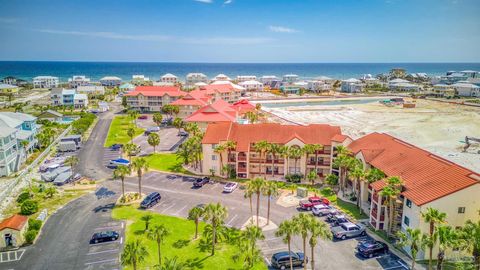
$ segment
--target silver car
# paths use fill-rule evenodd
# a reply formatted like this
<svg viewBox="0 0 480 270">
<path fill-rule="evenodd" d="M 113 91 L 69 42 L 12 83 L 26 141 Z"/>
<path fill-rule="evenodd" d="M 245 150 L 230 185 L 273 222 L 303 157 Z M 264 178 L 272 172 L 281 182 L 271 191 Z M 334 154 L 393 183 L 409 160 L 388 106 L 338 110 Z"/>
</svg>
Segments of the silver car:
<svg viewBox="0 0 480 270">
<path fill-rule="evenodd" d="M 327 205 L 321 204 L 317 205 L 315 205 L 312 209 L 312 213 L 317 216 L 323 216 L 331 214 L 333 215 L 338 213 L 338 211 L 333 207 Z"/>
<path fill-rule="evenodd" d="M 356 224 L 349 222 L 346 223 L 341 223 L 339 226 L 333 227 L 331 229 L 333 236 L 338 239 L 345 239 L 348 237 L 366 236 L 366 227 L 362 224 Z"/>
</svg>

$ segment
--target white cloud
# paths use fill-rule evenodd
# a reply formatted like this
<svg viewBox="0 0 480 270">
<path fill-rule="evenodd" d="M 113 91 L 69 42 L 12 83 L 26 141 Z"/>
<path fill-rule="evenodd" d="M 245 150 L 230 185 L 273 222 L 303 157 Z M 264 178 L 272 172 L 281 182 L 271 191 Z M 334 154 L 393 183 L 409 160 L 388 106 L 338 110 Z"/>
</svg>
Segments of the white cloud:
<svg viewBox="0 0 480 270">
<path fill-rule="evenodd" d="M 83 36 L 110 39 L 135 40 L 138 41 L 166 41 L 189 44 L 198 44 L 221 45 L 248 45 L 268 43 L 274 39 L 259 37 L 213 37 L 195 38 L 187 37 L 189 38 L 182 37 L 159 35 L 151 34 L 153 35 L 134 35 L 111 32 L 98 32 L 76 31 L 70 31 L 50 29 L 37 29 L 34 31 L 51 34 L 64 35 Z"/>
<path fill-rule="evenodd" d="M 224 3 L 224 5 L 227 5 L 232 3 L 234 1 L 232 0 L 226 0 Z"/>
<path fill-rule="evenodd" d="M 268 29 L 273 32 L 284 33 L 294 33 L 298 32 L 298 31 L 292 28 L 285 27 L 281 26 L 269 26 Z"/>
<path fill-rule="evenodd" d="M 213 3 L 213 0 L 194 0 L 194 1 L 202 3 L 209 4 Z"/>
<path fill-rule="evenodd" d="M 0 23 L 12 24 L 13 23 L 17 22 L 18 20 L 17 18 L 7 17 L 0 17 Z"/>
</svg>

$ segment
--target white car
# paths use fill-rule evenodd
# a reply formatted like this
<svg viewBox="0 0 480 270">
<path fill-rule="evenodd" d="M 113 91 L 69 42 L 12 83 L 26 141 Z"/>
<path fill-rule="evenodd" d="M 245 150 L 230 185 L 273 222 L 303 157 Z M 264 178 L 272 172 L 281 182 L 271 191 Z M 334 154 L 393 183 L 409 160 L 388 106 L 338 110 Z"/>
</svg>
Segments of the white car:
<svg viewBox="0 0 480 270">
<path fill-rule="evenodd" d="M 337 210 L 334 208 L 330 206 L 322 204 L 318 204 L 320 205 L 315 205 L 312 209 L 312 213 L 317 216 L 323 216 L 331 214 L 337 214 Z"/>
<path fill-rule="evenodd" d="M 231 193 L 232 192 L 238 187 L 238 183 L 232 182 L 227 183 L 224 187 L 223 192 L 227 193 Z"/>
</svg>

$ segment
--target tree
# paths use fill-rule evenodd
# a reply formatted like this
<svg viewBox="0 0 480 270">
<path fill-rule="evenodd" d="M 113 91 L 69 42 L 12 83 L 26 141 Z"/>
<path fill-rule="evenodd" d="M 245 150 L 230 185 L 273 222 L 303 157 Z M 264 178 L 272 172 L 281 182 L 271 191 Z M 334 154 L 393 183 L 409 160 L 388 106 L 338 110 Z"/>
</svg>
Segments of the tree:
<svg viewBox="0 0 480 270">
<path fill-rule="evenodd" d="M 249 111 L 245 113 L 245 116 L 251 124 L 253 124 L 258 121 L 258 115 L 257 113 L 252 111 Z"/>
<path fill-rule="evenodd" d="M 188 217 L 189 220 L 193 220 L 195 224 L 195 234 L 194 239 L 197 239 L 198 235 L 198 228 L 200 219 L 203 217 L 204 213 L 204 209 L 200 207 L 193 207 L 190 211 L 189 210 Z"/>
<path fill-rule="evenodd" d="M 153 147 L 154 153 L 156 152 L 156 145 L 157 147 L 160 143 L 160 136 L 156 133 L 150 133 L 147 140 L 148 144 Z"/>
<path fill-rule="evenodd" d="M 288 150 L 288 157 L 294 159 L 295 165 L 294 164 L 295 169 L 295 173 L 300 173 L 300 170 L 297 171 L 297 165 L 298 161 L 301 157 L 303 154 L 303 150 L 300 148 L 296 146 L 290 146 Z"/>
<path fill-rule="evenodd" d="M 257 142 L 254 144 L 254 148 L 256 152 L 260 153 L 261 166 L 260 167 L 260 174 L 261 172 L 261 168 L 264 167 L 265 173 L 266 176 L 266 170 L 265 163 L 266 159 L 263 158 L 264 154 L 265 154 L 269 147 L 269 143 L 265 140 L 260 140 L 262 141 Z"/>
<path fill-rule="evenodd" d="M 303 148 L 305 153 L 307 154 L 305 168 L 307 168 L 308 159 L 308 155 L 311 154 L 315 154 L 314 160 L 315 159 L 314 169 L 315 173 L 317 173 L 318 161 L 318 150 L 319 152 L 322 148 L 323 150 L 323 146 L 319 144 L 306 144 Z M 313 186 L 313 183 L 312 184 Z"/>
<path fill-rule="evenodd" d="M 72 175 L 74 171 L 74 167 L 78 164 L 79 160 L 77 156 L 70 156 L 65 160 L 65 164 L 69 166 L 70 166 L 70 168 L 72 172 Z"/>
<path fill-rule="evenodd" d="M 270 210 L 271 200 L 279 195 L 278 187 L 277 186 L 275 182 L 266 182 L 263 188 L 263 195 L 267 197 L 267 225 L 269 225 L 270 219 Z"/>
<path fill-rule="evenodd" d="M 136 127 L 137 125 L 137 121 L 136 121 L 139 115 L 139 112 L 135 110 L 130 110 L 129 112 L 128 110 L 128 115 L 132 121 L 135 125 Z"/>
<path fill-rule="evenodd" d="M 312 217 L 309 227 L 310 236 L 309 243 L 311 250 L 311 269 L 315 269 L 315 259 L 314 254 L 315 254 L 314 250 L 316 246 L 318 243 L 318 239 L 328 240 L 332 238 L 332 234 L 329 225 L 323 221 L 313 218 Z"/>
<path fill-rule="evenodd" d="M 125 177 L 129 175 L 131 172 L 130 167 L 124 165 L 120 165 L 118 166 L 113 171 L 113 179 L 119 179 L 121 180 L 122 192 L 122 198 L 125 198 L 125 190 L 124 183 Z"/>
<path fill-rule="evenodd" d="M 424 221 L 429 224 L 429 233 L 430 237 L 433 237 L 435 230 L 436 225 L 439 224 L 444 223 L 446 218 L 446 213 L 443 213 L 436 209 L 431 207 L 428 207 L 425 212 L 422 212 L 421 215 Z M 429 269 L 432 269 L 432 261 L 433 245 L 429 245 Z"/>
<path fill-rule="evenodd" d="M 256 225 L 259 226 L 259 220 L 260 200 L 260 196 L 262 192 L 264 189 L 265 184 L 265 180 L 259 177 L 252 179 L 251 182 L 251 187 L 253 191 L 257 196 L 256 216 Z"/>
<path fill-rule="evenodd" d="M 240 238 L 240 244 L 239 244 L 241 252 L 245 254 L 245 262 L 244 266 L 248 269 L 252 268 L 254 264 L 259 258 L 259 252 L 256 246 L 258 240 L 264 240 L 265 237 L 262 231 L 259 227 L 252 225 L 248 225 L 242 232 Z"/>
<path fill-rule="evenodd" d="M 178 129 L 178 132 L 180 132 L 180 129 L 183 127 L 184 123 L 182 119 L 177 117 L 173 120 L 173 123 L 172 123 L 174 127 Z"/>
<path fill-rule="evenodd" d="M 150 222 L 153 218 L 154 217 L 150 214 L 146 214 L 141 217 L 141 220 L 145 222 L 145 227 L 144 231 L 148 231 L 149 229 Z"/>
<path fill-rule="evenodd" d="M 134 127 L 129 127 L 127 130 L 127 134 L 130 138 L 131 143 L 133 143 L 133 139 L 135 136 L 136 132 Z"/>
<path fill-rule="evenodd" d="M 471 253 L 474 259 L 475 270 L 480 270 L 480 220 L 475 221 L 468 220 L 465 224 L 461 229 L 459 235 L 460 242 L 459 243 L 459 247 L 464 250 Z"/>
<path fill-rule="evenodd" d="M 387 206 L 389 216 L 388 221 L 387 234 L 391 236 L 393 230 L 395 214 L 395 206 L 396 200 L 401 191 L 402 180 L 398 177 L 394 176 L 387 178 L 386 181 L 387 186 L 386 186 L 380 191 L 380 195 L 384 197 L 387 203 L 388 207 Z"/>
<path fill-rule="evenodd" d="M 293 219 L 294 223 L 296 223 L 297 230 L 296 234 L 297 233 L 301 236 L 303 245 L 303 251 L 305 255 L 306 253 L 306 242 L 310 228 L 310 225 L 312 221 L 313 217 L 313 216 L 308 214 L 302 213 L 298 214 L 300 215 L 294 217 Z M 305 270 L 306 270 L 307 265 L 306 256 L 304 256 L 303 266 Z"/>
<path fill-rule="evenodd" d="M 223 144 L 219 144 L 214 148 L 214 152 L 219 155 L 220 164 L 220 168 L 224 167 L 223 166 L 223 155 L 222 155 L 225 150 L 225 145 Z M 223 177 L 223 170 L 220 170 L 220 173 Z"/>
<path fill-rule="evenodd" d="M 143 172 L 148 171 L 149 167 L 149 165 L 146 159 L 141 157 L 137 158 L 132 162 L 133 169 L 137 172 L 138 181 L 139 195 L 140 197 L 141 195 L 141 183 Z"/>
<path fill-rule="evenodd" d="M 216 231 L 223 223 L 228 214 L 227 209 L 219 203 L 214 204 L 210 203 L 212 204 L 209 204 L 205 207 L 204 218 L 206 221 L 210 223 L 212 230 L 212 248 L 211 253 L 212 257 L 215 253 L 216 237 Z"/>
<path fill-rule="evenodd" d="M 338 188 L 334 188 L 337 187 L 338 187 L 338 176 L 334 174 L 327 174 L 325 178 L 325 182 L 330 186 L 336 191 L 336 193 L 338 192 Z"/>
<path fill-rule="evenodd" d="M 444 256 L 445 258 L 445 252 L 447 248 L 455 247 L 457 244 L 457 238 L 458 240 L 457 232 L 450 226 L 442 225 L 437 228 L 438 239 L 439 249 L 437 256 L 437 270 L 441 270 L 443 266 Z"/>
<path fill-rule="evenodd" d="M 52 198 L 57 192 L 56 188 L 52 186 L 50 186 L 46 188 L 44 192 L 45 192 L 45 197 L 48 198 Z"/>
<path fill-rule="evenodd" d="M 122 254 L 121 255 L 121 261 L 122 265 L 130 265 L 132 266 L 134 270 L 138 270 L 137 269 L 138 264 L 144 262 L 147 257 L 149 254 L 147 249 L 139 239 L 136 240 L 131 242 L 128 242 L 125 246 Z"/>
<path fill-rule="evenodd" d="M 194 136 L 200 133 L 200 130 L 197 124 L 195 123 L 189 122 L 185 125 L 184 130 L 190 134 L 193 134 Z"/>
<path fill-rule="evenodd" d="M 254 188 L 252 184 L 252 181 L 248 181 L 246 184 L 246 187 L 244 193 L 244 198 L 248 198 L 249 199 L 250 209 L 250 214 L 252 218 L 253 216 L 253 208 L 252 197 L 254 193 L 255 193 Z M 253 223 L 253 220 L 252 221 Z"/>
<path fill-rule="evenodd" d="M 140 147 L 132 143 L 127 143 L 123 148 L 123 149 L 127 155 L 129 159 L 130 164 L 132 162 L 131 157 L 137 153 Z"/>
<path fill-rule="evenodd" d="M 346 182 L 347 172 L 350 166 L 351 168 L 353 161 L 354 163 L 355 158 L 351 157 L 349 151 L 346 147 L 342 146 L 337 146 L 337 156 L 334 160 L 333 164 L 334 166 L 339 168 L 339 181 L 340 189 L 344 194 L 344 189 L 346 185 Z"/>
<path fill-rule="evenodd" d="M 158 265 L 160 266 L 162 265 L 161 246 L 165 239 L 170 233 L 168 229 L 162 224 L 153 227 L 151 231 L 150 229 L 147 234 L 147 237 L 151 240 L 155 241 L 157 245 L 158 257 Z"/>
<path fill-rule="evenodd" d="M 275 173 L 274 167 L 274 163 L 276 159 L 277 155 L 281 153 L 282 149 L 281 145 L 274 143 L 269 143 L 267 152 L 271 153 L 272 157 L 272 164 L 271 162 L 272 170 L 272 177 L 274 177 L 274 171 Z"/>
<path fill-rule="evenodd" d="M 275 232 L 276 237 L 282 237 L 283 242 L 287 244 L 288 246 L 288 252 L 290 256 L 291 253 L 291 242 L 292 238 L 297 232 L 297 224 L 291 220 L 283 220 L 285 221 L 281 222 L 276 233 Z M 292 258 L 293 257 L 289 256 L 290 259 L 290 269 L 293 270 L 293 265 Z"/>
<path fill-rule="evenodd" d="M 318 177 L 318 175 L 316 171 L 315 170 L 311 170 L 306 176 L 307 178 L 310 182 L 312 186 L 315 185 L 315 181 Z"/>
<path fill-rule="evenodd" d="M 353 168 L 351 173 L 349 174 L 353 177 L 355 184 L 354 183 L 355 188 L 355 192 L 357 200 L 356 199 L 357 206 L 360 212 L 361 212 L 361 202 L 360 198 L 362 193 L 362 183 L 365 178 L 365 174 L 366 175 L 364 170 L 363 165 L 359 160 L 355 159 L 353 163 Z"/>
<path fill-rule="evenodd" d="M 157 124 L 158 127 L 160 127 L 162 123 L 163 117 L 164 116 L 160 113 L 156 112 L 155 114 L 154 112 L 152 119 L 155 124 Z"/>
<path fill-rule="evenodd" d="M 172 258 L 166 258 L 165 261 L 164 265 L 160 267 L 159 265 L 156 269 L 161 270 L 179 270 L 188 269 L 190 268 L 186 267 L 185 263 L 177 261 L 178 259 L 178 257 L 176 256 Z"/>
<path fill-rule="evenodd" d="M 421 249 L 422 245 L 421 237 L 421 233 L 420 229 L 417 229 L 407 228 L 405 233 L 401 231 L 397 232 L 397 236 L 399 239 L 398 245 L 402 247 L 408 247 L 409 249 L 410 254 L 412 258 L 412 263 L 411 268 L 412 270 L 414 269 L 418 251 Z"/>
<path fill-rule="evenodd" d="M 369 184 L 380 180 L 386 177 L 385 173 L 380 170 L 376 168 L 370 168 L 366 173 L 365 178 L 366 180 Z"/>
</svg>

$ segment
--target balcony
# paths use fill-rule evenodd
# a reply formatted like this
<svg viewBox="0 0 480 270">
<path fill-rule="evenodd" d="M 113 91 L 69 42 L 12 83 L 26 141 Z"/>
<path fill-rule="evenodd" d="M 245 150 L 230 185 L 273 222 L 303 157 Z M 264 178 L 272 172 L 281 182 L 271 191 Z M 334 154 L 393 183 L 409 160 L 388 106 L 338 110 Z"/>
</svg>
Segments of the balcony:
<svg viewBox="0 0 480 270">
<path fill-rule="evenodd" d="M 248 158 L 244 155 L 238 155 L 238 159 L 236 160 L 241 161 L 246 161 L 247 159 Z"/>
<path fill-rule="evenodd" d="M 284 160 L 282 159 L 276 159 L 278 160 L 274 160 L 274 164 L 284 164 Z M 266 162 L 268 164 L 272 164 L 272 160 L 271 159 L 267 159 Z"/>
<path fill-rule="evenodd" d="M 246 173 L 247 172 L 247 168 L 245 167 L 238 167 L 238 168 L 237 172 L 240 173 Z"/>
</svg>

